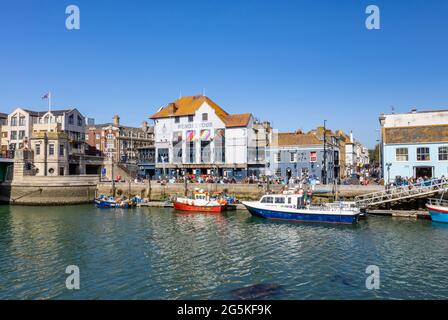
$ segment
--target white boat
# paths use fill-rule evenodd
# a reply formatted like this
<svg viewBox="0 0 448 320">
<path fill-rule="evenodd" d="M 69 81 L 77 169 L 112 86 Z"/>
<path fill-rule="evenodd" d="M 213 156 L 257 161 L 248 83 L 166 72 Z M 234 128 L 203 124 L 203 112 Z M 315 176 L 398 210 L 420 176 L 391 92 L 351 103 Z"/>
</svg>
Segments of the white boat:
<svg viewBox="0 0 448 320">
<path fill-rule="evenodd" d="M 252 215 L 264 218 L 271 219 L 298 221 L 321 222 L 331 223 L 352 224 L 358 221 L 360 214 L 360 210 L 355 203 L 349 202 L 337 202 L 329 204 L 319 205 L 308 204 L 303 194 L 296 194 L 287 193 L 283 194 L 272 194 L 264 195 L 259 201 L 243 202 L 243 203 Z"/>
</svg>

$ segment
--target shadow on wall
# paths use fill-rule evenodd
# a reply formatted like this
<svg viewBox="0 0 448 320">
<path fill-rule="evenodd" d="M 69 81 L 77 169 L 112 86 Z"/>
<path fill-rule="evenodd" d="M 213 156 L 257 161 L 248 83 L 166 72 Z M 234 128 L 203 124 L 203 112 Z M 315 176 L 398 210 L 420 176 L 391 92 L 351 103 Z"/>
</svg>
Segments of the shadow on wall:
<svg viewBox="0 0 448 320">
<path fill-rule="evenodd" d="M 11 185 L 8 183 L 0 183 L 0 203 L 2 204 L 6 204 L 10 202 L 11 192 Z"/>
</svg>

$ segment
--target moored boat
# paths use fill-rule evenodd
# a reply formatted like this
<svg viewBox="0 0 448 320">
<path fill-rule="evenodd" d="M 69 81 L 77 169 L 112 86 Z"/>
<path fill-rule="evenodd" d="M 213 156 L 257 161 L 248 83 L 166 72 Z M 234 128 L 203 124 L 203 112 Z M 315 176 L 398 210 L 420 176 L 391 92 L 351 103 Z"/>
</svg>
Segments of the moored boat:
<svg viewBox="0 0 448 320">
<path fill-rule="evenodd" d="M 99 197 L 95 198 L 94 203 L 95 203 L 97 207 L 104 208 L 130 208 L 135 206 L 136 204 L 136 199 L 115 198 L 111 196 L 107 196 L 101 195 Z"/>
<path fill-rule="evenodd" d="M 259 201 L 251 202 L 242 202 L 253 216 L 269 219 L 286 220 L 304 222 L 319 222 L 345 224 L 352 224 L 358 221 L 360 214 L 359 208 L 342 203 L 334 203 L 330 205 L 313 205 L 308 203 L 304 194 L 272 194 L 264 195 Z"/>
<path fill-rule="evenodd" d="M 429 201 L 426 205 L 429 211 L 430 216 L 432 221 L 437 222 L 448 223 L 448 202 L 447 200 L 437 199 L 429 199 Z"/>
<path fill-rule="evenodd" d="M 210 197 L 209 193 L 202 190 L 194 190 L 192 198 L 184 197 L 176 197 L 173 201 L 173 205 L 175 209 L 183 211 L 208 212 L 220 213 L 226 209 L 227 201 L 224 199 Z"/>
</svg>

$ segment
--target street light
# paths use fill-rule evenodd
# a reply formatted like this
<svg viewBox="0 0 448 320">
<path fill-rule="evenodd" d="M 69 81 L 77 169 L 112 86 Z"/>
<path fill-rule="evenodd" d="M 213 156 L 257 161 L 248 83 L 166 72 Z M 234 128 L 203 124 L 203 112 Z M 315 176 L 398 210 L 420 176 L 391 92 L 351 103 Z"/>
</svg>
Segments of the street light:
<svg viewBox="0 0 448 320">
<path fill-rule="evenodd" d="M 388 174 L 388 185 L 390 182 L 390 168 L 392 165 L 393 164 L 389 162 L 385 164 L 387 168 Z"/>
</svg>

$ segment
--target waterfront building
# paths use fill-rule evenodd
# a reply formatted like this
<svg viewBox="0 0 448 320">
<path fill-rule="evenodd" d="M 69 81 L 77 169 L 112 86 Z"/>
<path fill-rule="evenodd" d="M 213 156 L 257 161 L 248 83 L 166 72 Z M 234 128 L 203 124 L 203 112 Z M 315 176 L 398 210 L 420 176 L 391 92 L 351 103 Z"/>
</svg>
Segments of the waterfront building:
<svg viewBox="0 0 448 320">
<path fill-rule="evenodd" d="M 362 168 L 369 164 L 369 159 L 368 148 L 360 143 L 359 141 L 355 140 L 353 136 L 353 131 L 348 136 L 341 131 L 340 136 L 343 140 L 345 147 L 345 157 L 343 157 L 341 153 L 341 158 L 345 159 L 345 175 L 348 176 L 360 172 Z"/>
<path fill-rule="evenodd" d="M 156 175 L 180 176 L 186 174 L 209 174 L 218 176 L 233 177 L 240 179 L 245 177 L 249 174 L 263 174 L 265 165 L 264 156 L 266 147 L 269 143 L 271 129 L 269 123 L 256 121 L 251 113 L 235 114 L 230 114 L 209 98 L 203 95 L 185 96 L 161 108 L 150 117 L 154 122 L 156 157 Z"/>
<path fill-rule="evenodd" d="M 8 145 L 7 141 L 8 131 L 7 122 L 8 118 L 8 114 L 0 112 L 0 157 L 4 158 L 9 157 L 8 152 Z"/>
<path fill-rule="evenodd" d="M 88 154 L 104 157 L 112 160 L 120 166 L 123 170 L 128 171 L 128 175 L 133 176 L 140 170 L 143 175 L 146 170 L 154 169 L 154 164 L 147 163 L 149 157 L 139 158 L 145 155 L 145 149 L 147 154 L 154 150 L 154 132 L 153 127 L 148 125 L 147 121 L 143 121 L 141 127 L 137 127 L 125 126 L 120 123 L 120 117 L 116 114 L 113 118 L 113 122 L 88 126 L 86 132 L 87 138 L 87 142 L 89 146 Z"/>
<path fill-rule="evenodd" d="M 448 110 L 420 111 L 413 109 L 407 113 L 381 114 L 379 118 L 381 129 L 382 151 L 382 164 L 385 181 L 393 182 L 396 178 L 443 177 L 448 175 Z"/>
<path fill-rule="evenodd" d="M 332 135 L 330 130 L 327 130 L 327 135 L 324 146 L 323 137 L 323 128 L 318 128 L 305 134 L 300 130 L 294 132 L 280 133 L 276 132 L 273 134 L 272 143 L 267 154 L 267 175 L 285 178 L 288 182 L 290 178 L 313 178 L 323 182 L 325 179 L 325 168 L 327 183 L 331 183 L 338 177 L 339 169 L 339 149 L 336 136 Z M 323 165 L 326 158 L 326 167 Z"/>
<path fill-rule="evenodd" d="M 2 144 L 10 155 L 14 154 L 16 150 L 32 150 L 32 158 L 27 164 L 27 174 L 42 176 L 75 175 L 89 173 L 96 173 L 99 166 L 96 160 L 87 159 L 85 153 L 85 130 L 86 122 L 85 118 L 76 108 L 42 111 L 34 111 L 22 108 L 17 108 L 8 115 L 6 129 L 1 130 L 7 134 L 2 135 Z"/>
</svg>

